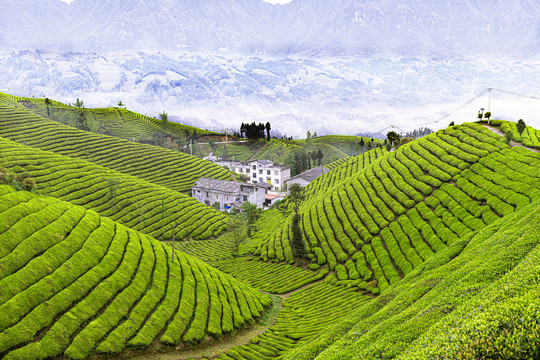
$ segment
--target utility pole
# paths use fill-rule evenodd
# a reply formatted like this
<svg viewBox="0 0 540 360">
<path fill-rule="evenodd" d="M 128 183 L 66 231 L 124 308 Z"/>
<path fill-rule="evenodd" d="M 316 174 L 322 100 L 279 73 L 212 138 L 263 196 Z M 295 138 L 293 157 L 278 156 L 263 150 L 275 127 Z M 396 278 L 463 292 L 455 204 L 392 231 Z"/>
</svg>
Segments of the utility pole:
<svg viewBox="0 0 540 360">
<path fill-rule="evenodd" d="M 172 246 L 172 262 L 174 262 L 174 258 L 175 242 L 175 224 L 173 224 L 173 229 Z"/>
<path fill-rule="evenodd" d="M 487 89 L 489 90 L 488 101 L 488 112 L 492 112 L 490 110 L 490 100 L 492 88 Z"/>
</svg>

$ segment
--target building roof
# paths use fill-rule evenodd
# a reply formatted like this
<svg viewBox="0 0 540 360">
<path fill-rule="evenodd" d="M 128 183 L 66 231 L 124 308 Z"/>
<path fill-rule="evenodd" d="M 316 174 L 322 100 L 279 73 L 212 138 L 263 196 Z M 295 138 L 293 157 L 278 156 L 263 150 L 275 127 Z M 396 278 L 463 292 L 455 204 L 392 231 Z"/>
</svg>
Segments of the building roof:
<svg viewBox="0 0 540 360">
<path fill-rule="evenodd" d="M 297 180 L 301 179 L 305 181 L 310 182 L 314 180 L 318 177 L 330 171 L 330 170 L 326 168 L 323 166 L 318 166 L 318 167 L 308 170 L 287 180 L 286 181 L 286 182 L 290 182 L 296 179 Z"/>
<path fill-rule="evenodd" d="M 268 200 L 272 200 L 278 198 L 284 198 L 284 196 L 283 195 L 273 194 L 265 194 L 265 199 Z"/>
<path fill-rule="evenodd" d="M 232 181 L 222 180 L 207 178 L 201 178 L 196 181 L 193 187 L 198 187 L 206 189 L 215 190 L 232 193 L 239 193 L 242 186 L 255 187 L 266 187 L 260 184 L 252 184 L 236 182 Z"/>
</svg>

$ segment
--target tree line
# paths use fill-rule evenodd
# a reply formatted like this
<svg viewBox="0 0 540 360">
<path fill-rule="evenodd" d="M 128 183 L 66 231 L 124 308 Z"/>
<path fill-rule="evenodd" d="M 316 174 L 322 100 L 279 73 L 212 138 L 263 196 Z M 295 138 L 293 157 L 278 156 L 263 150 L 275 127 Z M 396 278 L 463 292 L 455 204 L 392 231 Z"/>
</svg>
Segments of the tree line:
<svg viewBox="0 0 540 360">
<path fill-rule="evenodd" d="M 270 134 L 271 126 L 269 122 L 265 124 L 252 122 L 251 124 L 247 123 L 242 123 L 240 127 L 240 133 L 241 137 L 246 138 L 249 140 L 257 140 L 266 138 L 269 142 L 270 138 Z"/>
</svg>

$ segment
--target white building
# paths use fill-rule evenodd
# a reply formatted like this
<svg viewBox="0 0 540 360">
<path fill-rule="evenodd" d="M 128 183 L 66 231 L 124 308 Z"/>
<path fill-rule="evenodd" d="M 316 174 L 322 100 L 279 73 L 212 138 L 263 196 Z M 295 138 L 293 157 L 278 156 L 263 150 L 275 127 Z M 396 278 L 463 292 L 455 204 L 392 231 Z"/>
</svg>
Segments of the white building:
<svg viewBox="0 0 540 360">
<path fill-rule="evenodd" d="M 262 183 L 253 184 L 249 184 L 231 181 L 213 179 L 209 178 L 201 178 L 197 180 L 192 188 L 192 194 L 195 199 L 209 206 L 219 202 L 219 210 L 230 210 L 234 207 L 239 208 L 245 202 L 249 202 L 256 205 L 258 208 L 262 208 L 264 204 L 267 185 Z"/>
<path fill-rule="evenodd" d="M 290 177 L 290 166 L 282 165 L 277 165 L 268 160 L 254 160 L 247 162 L 241 162 L 230 160 L 223 160 L 219 159 L 215 164 L 225 167 L 225 166 L 235 173 L 242 174 L 248 177 L 248 182 L 254 184 L 261 183 L 265 183 L 269 185 L 273 191 L 282 191 L 284 184 Z"/>
</svg>

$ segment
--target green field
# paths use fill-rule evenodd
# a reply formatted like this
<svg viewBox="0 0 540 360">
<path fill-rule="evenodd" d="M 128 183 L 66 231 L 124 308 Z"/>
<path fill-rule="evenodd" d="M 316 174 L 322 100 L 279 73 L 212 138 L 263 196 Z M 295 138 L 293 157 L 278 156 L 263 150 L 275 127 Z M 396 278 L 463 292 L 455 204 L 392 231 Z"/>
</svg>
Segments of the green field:
<svg viewBox="0 0 540 360">
<path fill-rule="evenodd" d="M 479 125 L 466 124 L 430 135 L 401 147 L 389 155 L 381 157 L 362 170 L 343 180 L 323 186 L 320 191 L 307 189 L 308 199 L 301 208 L 303 233 L 312 263 L 320 266 L 329 265 L 334 282 L 342 285 L 353 284 L 363 291 L 378 294 L 401 279 L 439 251 L 447 248 L 460 239 L 535 201 L 540 200 L 539 179 L 540 155 L 521 148 L 509 148 L 498 135 Z M 264 260 L 293 261 L 290 243 L 290 217 L 279 230 L 261 243 L 254 253 Z M 320 178 L 319 183 L 337 176 L 337 169 Z M 309 186 L 317 187 L 315 182 Z"/>
<path fill-rule="evenodd" d="M 232 179 L 230 172 L 210 162 L 175 151 L 169 150 L 154 146 L 135 143 L 114 137 L 94 134 L 57 123 L 37 116 L 25 110 L 9 106 L 0 106 L 0 136 L 35 148 L 50 151 L 76 159 L 82 159 L 126 174 L 135 176 L 180 192 L 191 192 L 191 188 L 195 181 L 202 177 L 209 177 L 228 180 Z"/>
<path fill-rule="evenodd" d="M 25 172 L 37 183 L 33 193 L 14 190 L 19 187 L 8 172 L 0 169 L 0 183 L 13 183 L 15 187 L 0 184 L 0 359 L 109 359 L 167 355 L 169 359 L 190 359 L 184 351 L 218 347 L 211 360 L 330 359 L 531 359 L 540 358 L 540 303 L 538 280 L 540 257 L 540 154 L 536 150 L 539 131 L 528 127 L 520 136 L 513 122 L 493 120 L 491 129 L 479 123 L 453 126 L 405 144 L 390 153 L 383 147 L 357 153 L 355 136 L 327 136 L 304 140 L 273 140 L 267 143 L 227 146 L 236 157 L 285 158 L 296 151 L 323 151 L 331 169 L 304 188 L 305 199 L 299 207 L 301 231 L 308 256 L 302 260 L 292 257 L 292 202 L 287 199 L 271 209 L 263 211 L 247 232 L 246 215 L 232 219 L 243 223 L 239 234 L 228 230 L 232 218 L 184 195 L 199 176 L 229 178 L 231 173 L 204 161 L 174 151 L 83 131 L 45 119 L 29 111 L 42 112 L 41 99 L 25 99 L 1 95 L 0 100 L 0 166 L 18 174 Z M 500 131 L 512 130 L 513 141 L 507 144 Z M 258 329 L 241 343 L 243 333 Z M 171 248 L 174 225 L 176 243 Z"/>
<path fill-rule="evenodd" d="M 40 193 L 59 198 L 98 212 L 101 216 L 106 216 L 131 228 L 160 239 L 171 239 L 173 230 L 173 225 L 177 225 L 176 238 L 207 238 L 217 235 L 224 229 L 227 219 L 225 215 L 184 194 L 131 175 L 127 175 L 93 163 L 26 146 L 0 137 L 0 164 L 16 172 L 27 171 L 37 184 L 37 188 Z M 118 183 L 112 197 L 109 183 L 112 178 Z"/>
<path fill-rule="evenodd" d="M 171 121 L 164 123 L 160 120 L 125 109 L 121 108 L 79 108 L 74 106 L 70 106 L 50 99 L 51 104 L 47 106 L 44 98 L 37 98 L 17 97 L 2 93 L 0 93 L 0 104 L 4 105 L 13 106 L 28 110 L 44 118 L 50 119 L 71 126 L 75 126 L 77 117 L 81 111 L 85 114 L 90 128 L 92 132 L 100 134 L 107 134 L 124 139 L 130 140 L 149 139 L 157 132 L 164 132 L 179 137 L 184 137 L 187 130 L 191 133 L 195 131 L 200 135 L 217 135 L 216 133 L 193 127 L 176 123 Z M 50 109 L 47 113 L 47 107 Z"/>
<path fill-rule="evenodd" d="M 201 261 L 179 252 L 173 254 L 171 248 L 151 238 L 98 215 L 93 211 L 52 198 L 38 196 L 25 192 L 15 192 L 11 187 L 0 186 L 0 314 L 0 356 L 4 359 L 42 359 L 63 355 L 71 359 L 84 359 L 93 354 L 117 354 L 127 349 L 142 349 L 157 342 L 167 345 L 199 342 L 209 335 L 217 337 L 241 327 L 260 315 L 271 302 L 269 297 L 214 269 Z"/>
</svg>

